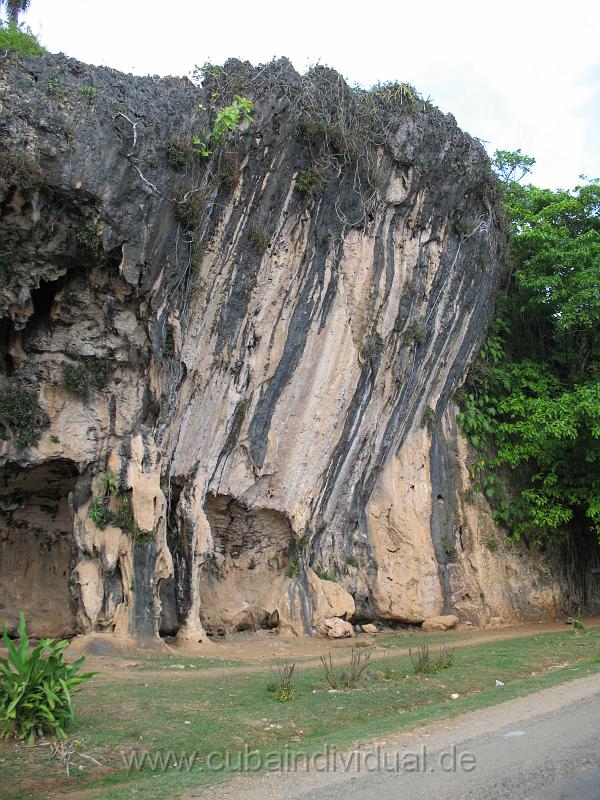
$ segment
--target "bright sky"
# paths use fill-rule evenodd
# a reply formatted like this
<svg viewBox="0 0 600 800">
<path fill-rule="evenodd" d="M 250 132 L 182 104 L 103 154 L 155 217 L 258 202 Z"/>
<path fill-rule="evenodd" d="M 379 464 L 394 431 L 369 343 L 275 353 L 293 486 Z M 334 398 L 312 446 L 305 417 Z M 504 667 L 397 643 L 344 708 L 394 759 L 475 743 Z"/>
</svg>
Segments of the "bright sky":
<svg viewBox="0 0 600 800">
<path fill-rule="evenodd" d="M 187 75 L 196 63 L 220 63 L 232 56 L 260 63 L 285 54 L 301 72 L 317 60 L 337 69 L 351 81 L 367 86 L 378 81 L 398 80 L 409 82 L 444 111 L 453 113 L 461 127 L 484 141 L 489 150 L 519 148 L 538 159 L 532 181 L 544 186 L 570 188 L 578 182 L 579 174 L 600 178 L 600 2 L 596 0 L 495 0 L 491 2 L 466 0 L 382 0 L 378 2 L 325 0 L 300 0 L 294 3 L 268 0 L 181 0 L 172 3 L 154 0 L 32 0 L 29 12 L 22 17 L 50 51 L 62 51 L 85 62 L 103 64 L 136 74 Z"/>
</svg>

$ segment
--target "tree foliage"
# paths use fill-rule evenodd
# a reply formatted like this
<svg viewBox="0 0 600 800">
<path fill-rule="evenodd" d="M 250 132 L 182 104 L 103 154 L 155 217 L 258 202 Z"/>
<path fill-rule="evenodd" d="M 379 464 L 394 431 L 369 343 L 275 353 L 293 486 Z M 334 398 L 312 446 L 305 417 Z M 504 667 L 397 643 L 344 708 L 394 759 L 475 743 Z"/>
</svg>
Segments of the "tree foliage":
<svg viewBox="0 0 600 800">
<path fill-rule="evenodd" d="M 529 536 L 537 540 L 563 534 L 568 530 L 600 532 L 600 183 L 592 180 L 569 191 L 554 191 L 518 183 L 534 163 L 532 158 L 501 151 L 494 162 L 505 183 L 505 205 L 512 229 L 510 256 L 513 268 L 509 285 L 498 306 L 495 322 L 467 383 L 461 417 L 463 428 L 480 453 L 473 472 L 479 487 L 494 502 L 496 519 L 507 526 L 513 537 Z"/>
</svg>

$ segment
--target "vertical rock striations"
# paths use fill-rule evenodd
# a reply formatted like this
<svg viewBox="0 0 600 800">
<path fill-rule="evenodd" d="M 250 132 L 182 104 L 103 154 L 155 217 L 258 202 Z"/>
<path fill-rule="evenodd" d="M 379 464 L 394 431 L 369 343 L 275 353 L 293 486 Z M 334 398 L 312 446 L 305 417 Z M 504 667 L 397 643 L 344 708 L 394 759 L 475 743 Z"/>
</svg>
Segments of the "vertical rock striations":
<svg viewBox="0 0 600 800">
<path fill-rule="evenodd" d="M 135 78 L 61 57 L 19 60 L 11 55 L 0 63 L 0 195 L 1 345 L 0 542 L 3 615 L 12 624 L 22 606 L 42 633 L 104 630 L 143 636 L 167 633 L 198 641 L 209 634 L 267 627 L 296 634 L 311 633 L 322 618 L 336 616 L 416 622 L 447 611 L 477 623 L 555 614 L 573 582 L 550 558 L 490 545 L 500 539 L 485 501 L 469 490 L 469 453 L 456 428 L 453 397 L 484 337 L 500 280 L 505 242 L 495 185 L 483 147 L 404 85 L 383 86 L 369 92 L 350 90 L 336 72 L 318 67 L 301 78 L 285 60 L 258 69 L 236 61 L 207 71 L 202 89 L 182 79 Z M 237 94 L 254 100 L 253 119 L 200 159 L 192 141 Z"/>
</svg>

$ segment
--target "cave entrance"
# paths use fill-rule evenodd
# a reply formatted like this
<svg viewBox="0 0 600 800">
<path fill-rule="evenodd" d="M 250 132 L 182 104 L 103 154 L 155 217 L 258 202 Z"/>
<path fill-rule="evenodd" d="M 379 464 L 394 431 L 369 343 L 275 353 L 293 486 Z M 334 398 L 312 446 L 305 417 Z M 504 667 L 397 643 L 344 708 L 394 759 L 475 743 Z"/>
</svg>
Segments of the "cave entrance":
<svg viewBox="0 0 600 800">
<path fill-rule="evenodd" d="M 74 487 L 78 473 L 74 463 L 66 459 L 55 459 L 38 466 L 25 467 L 9 464 L 0 470 L 0 624 L 5 623 L 11 633 L 16 629 L 20 610 L 24 611 L 29 634 L 36 637 L 63 637 L 76 633 L 76 620 L 70 592 L 70 577 L 74 546 L 72 521 L 68 506 L 68 495 Z"/>
<path fill-rule="evenodd" d="M 278 607 L 289 583 L 289 578 L 285 573 L 289 566 L 289 554 L 293 550 L 294 534 L 289 522 L 284 515 L 272 509 L 248 509 L 230 496 L 208 494 L 204 506 L 210 527 L 214 545 L 214 552 L 202 567 L 200 583 L 201 609 L 200 614 L 202 623 L 209 634 L 278 627 L 279 619 Z"/>
</svg>

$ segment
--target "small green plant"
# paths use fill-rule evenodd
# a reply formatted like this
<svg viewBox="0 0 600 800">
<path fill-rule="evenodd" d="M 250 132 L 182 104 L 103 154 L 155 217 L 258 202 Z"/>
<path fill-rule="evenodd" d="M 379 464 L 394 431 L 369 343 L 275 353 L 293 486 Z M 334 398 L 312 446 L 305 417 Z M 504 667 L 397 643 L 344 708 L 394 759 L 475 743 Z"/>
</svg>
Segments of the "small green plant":
<svg viewBox="0 0 600 800">
<path fill-rule="evenodd" d="M 50 441 L 54 444 L 59 444 L 60 442 L 59 436 L 53 435 L 51 436 L 50 437 Z"/>
<path fill-rule="evenodd" d="M 295 578 L 299 575 L 300 561 L 302 555 L 309 543 L 309 538 L 308 533 L 304 533 L 300 539 L 292 544 L 290 549 L 288 565 L 285 570 L 285 576 L 289 578 Z"/>
<path fill-rule="evenodd" d="M 73 721 L 72 695 L 74 688 L 92 677 L 94 673 L 79 673 L 84 661 L 83 657 L 70 664 L 65 662 L 62 651 L 69 645 L 68 641 L 55 642 L 51 639 L 42 639 L 32 650 L 29 645 L 24 614 L 21 612 L 17 631 L 20 639 L 18 647 L 10 639 L 5 625 L 2 637 L 8 658 L 0 658 L 0 733 L 3 738 L 15 736 L 31 744 L 44 735 L 66 739 L 66 731 Z"/>
<path fill-rule="evenodd" d="M 76 233 L 76 239 L 78 243 L 82 244 L 84 248 L 90 252 L 95 254 L 100 251 L 102 244 L 101 230 L 97 222 L 92 219 L 87 219 L 84 224 Z"/>
<path fill-rule="evenodd" d="M 100 479 L 99 484 L 101 491 L 110 495 L 117 495 L 119 492 L 118 482 L 117 478 L 114 473 L 109 469 Z"/>
<path fill-rule="evenodd" d="M 453 542 L 449 540 L 445 540 L 443 543 L 443 549 L 445 554 L 449 560 L 454 560 L 456 557 L 456 553 L 455 546 Z"/>
<path fill-rule="evenodd" d="M 276 684 L 273 688 L 274 699 L 279 702 L 286 702 L 295 698 L 297 693 L 293 683 L 293 676 L 295 668 L 295 663 L 284 662 L 277 665 L 278 675 Z"/>
<path fill-rule="evenodd" d="M 580 635 L 580 634 L 585 632 L 585 626 L 581 618 L 581 609 L 579 608 L 576 615 L 572 616 L 572 625 L 576 635 Z"/>
<path fill-rule="evenodd" d="M 26 56 L 39 56 L 43 55 L 47 52 L 41 45 L 28 26 L 10 21 L 11 22 L 0 22 L 0 50 L 14 50 L 21 55 Z"/>
<path fill-rule="evenodd" d="M 439 649 L 437 655 L 432 655 L 427 644 L 421 644 L 414 655 L 411 648 L 409 652 L 414 674 L 435 674 L 454 665 L 454 656 L 453 649 L 442 645 Z"/>
<path fill-rule="evenodd" d="M 298 191 L 309 196 L 314 196 L 320 192 L 324 182 L 324 177 L 321 172 L 313 168 L 309 168 L 300 171 L 297 176 L 295 186 Z"/>
<path fill-rule="evenodd" d="M 314 571 L 321 580 L 334 581 L 333 577 L 328 571 L 328 570 L 321 565 L 318 564 L 313 567 Z"/>
<path fill-rule="evenodd" d="M 62 379 L 64 388 L 70 392 L 83 398 L 87 397 L 89 389 L 89 375 L 88 371 L 84 365 L 78 363 L 74 364 L 64 361 L 61 365 Z"/>
<path fill-rule="evenodd" d="M 96 88 L 92 86 L 84 86 L 79 88 L 82 95 L 88 106 L 92 106 L 95 98 L 96 92 Z"/>
<path fill-rule="evenodd" d="M 20 447 L 36 446 L 39 441 L 42 432 L 48 425 L 48 418 L 39 405 L 35 393 L 17 385 L 12 384 L 0 389 L 0 422 L 7 426 L 16 439 Z"/>
<path fill-rule="evenodd" d="M 109 470 L 99 479 L 99 494 L 93 497 L 88 513 L 98 528 L 103 529 L 110 525 L 120 528 L 123 532 L 129 534 L 136 545 L 142 547 L 147 547 L 155 537 L 155 532 L 141 529 L 136 523 L 131 504 L 130 494 L 120 489 L 116 475 Z M 111 497 L 117 498 L 117 508 L 111 508 Z"/>
<path fill-rule="evenodd" d="M 353 555 L 349 555 L 345 560 L 346 564 L 351 567 L 358 568 L 359 564 L 358 559 Z"/>
<path fill-rule="evenodd" d="M 492 537 L 491 537 L 487 540 L 486 545 L 487 547 L 490 552 L 496 552 L 498 549 L 498 542 L 496 538 Z"/>
<path fill-rule="evenodd" d="M 63 87 L 56 72 L 47 80 L 45 87 L 45 93 L 49 96 L 55 96 L 61 94 L 63 91 Z"/>
<path fill-rule="evenodd" d="M 261 254 L 267 250 L 269 243 L 269 237 L 266 229 L 262 226 L 258 226 L 253 229 L 249 235 L 250 240 L 255 250 Z"/>
<path fill-rule="evenodd" d="M 435 413 L 434 409 L 429 405 L 425 410 L 421 422 L 421 427 L 424 428 L 430 425 L 434 422 L 435 418 Z"/>
<path fill-rule="evenodd" d="M 251 113 L 253 109 L 253 103 L 247 98 L 236 95 L 232 103 L 219 110 L 212 130 L 207 134 L 193 136 L 192 143 L 201 157 L 206 158 L 211 156 L 215 146 L 222 141 L 227 133 L 237 129 L 241 124 L 252 121 Z"/>
</svg>

